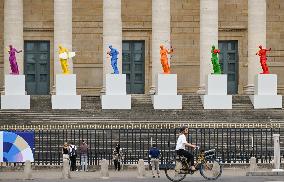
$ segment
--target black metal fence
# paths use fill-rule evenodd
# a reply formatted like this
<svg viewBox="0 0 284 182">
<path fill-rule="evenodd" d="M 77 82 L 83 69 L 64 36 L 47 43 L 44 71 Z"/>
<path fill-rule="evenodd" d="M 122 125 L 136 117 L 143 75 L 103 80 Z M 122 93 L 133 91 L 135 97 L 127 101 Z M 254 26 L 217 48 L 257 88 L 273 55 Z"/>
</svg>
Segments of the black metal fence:
<svg viewBox="0 0 284 182">
<path fill-rule="evenodd" d="M 148 152 L 152 144 L 156 144 L 161 151 L 161 164 L 163 165 L 167 159 L 175 154 L 175 146 L 179 131 L 179 128 L 159 129 L 145 129 L 121 128 L 119 129 L 63 129 L 35 130 L 35 165 L 61 165 L 62 161 L 62 154 L 61 152 L 64 142 L 72 142 L 78 147 L 83 139 L 89 144 L 88 155 L 88 161 L 89 165 L 98 165 L 101 159 L 107 159 L 111 165 L 112 153 L 115 144 L 119 143 L 123 150 L 124 157 L 123 164 L 135 164 L 140 159 L 148 160 Z M 249 163 L 250 157 L 255 156 L 258 163 L 270 163 L 273 158 L 273 134 L 280 134 L 280 139 L 282 162 L 284 158 L 283 142 L 284 138 L 284 128 L 198 128 L 194 128 L 189 131 L 188 141 L 199 146 L 206 150 L 216 148 L 216 156 L 224 163 Z"/>
</svg>

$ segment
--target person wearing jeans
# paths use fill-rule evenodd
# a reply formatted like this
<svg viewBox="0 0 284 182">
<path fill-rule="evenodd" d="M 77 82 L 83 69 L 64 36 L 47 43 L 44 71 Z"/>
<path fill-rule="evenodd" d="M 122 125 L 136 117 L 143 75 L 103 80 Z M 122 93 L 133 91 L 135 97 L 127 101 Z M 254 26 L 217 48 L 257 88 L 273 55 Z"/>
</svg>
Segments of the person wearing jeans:
<svg viewBox="0 0 284 182">
<path fill-rule="evenodd" d="M 84 171 L 88 171 L 88 147 L 87 143 L 83 140 L 81 146 L 80 144 L 80 149 L 81 165 L 81 170 Z"/>
</svg>

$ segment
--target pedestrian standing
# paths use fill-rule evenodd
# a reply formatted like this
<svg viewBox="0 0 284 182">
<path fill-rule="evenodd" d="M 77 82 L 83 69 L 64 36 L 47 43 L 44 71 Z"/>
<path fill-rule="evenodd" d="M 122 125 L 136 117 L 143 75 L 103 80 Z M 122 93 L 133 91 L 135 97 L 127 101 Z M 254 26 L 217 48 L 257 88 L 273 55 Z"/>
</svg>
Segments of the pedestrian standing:
<svg viewBox="0 0 284 182">
<path fill-rule="evenodd" d="M 151 160 L 152 172 L 153 178 L 155 178 L 155 173 L 154 175 L 155 170 L 157 171 L 157 175 L 159 179 L 160 177 L 159 164 L 160 152 L 158 148 L 157 148 L 155 144 L 153 144 L 152 147 L 149 152 L 150 162 Z"/>
<path fill-rule="evenodd" d="M 71 171 L 75 171 L 77 170 L 76 167 L 77 150 L 77 148 L 71 141 L 70 144 L 69 149 L 69 153 L 71 164 Z"/>
<path fill-rule="evenodd" d="M 63 161 L 65 159 L 69 160 L 69 151 L 68 144 L 69 143 L 65 142 L 63 148 L 62 149 Z"/>
<path fill-rule="evenodd" d="M 122 149 L 121 149 L 119 144 L 117 144 L 114 149 L 113 152 L 113 160 L 115 168 L 115 170 L 120 171 L 121 167 L 122 151 Z"/>
<path fill-rule="evenodd" d="M 80 146 L 80 150 L 81 164 L 81 170 L 84 171 L 88 171 L 88 148 L 89 148 L 87 144 L 83 139 L 82 142 Z"/>
</svg>

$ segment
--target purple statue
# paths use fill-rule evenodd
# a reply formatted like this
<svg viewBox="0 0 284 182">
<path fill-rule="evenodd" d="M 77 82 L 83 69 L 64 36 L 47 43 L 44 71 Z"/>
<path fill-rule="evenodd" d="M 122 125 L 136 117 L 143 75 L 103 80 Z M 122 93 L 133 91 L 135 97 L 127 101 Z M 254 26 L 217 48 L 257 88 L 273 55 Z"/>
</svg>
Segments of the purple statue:
<svg viewBox="0 0 284 182">
<path fill-rule="evenodd" d="M 19 75 L 19 71 L 18 66 L 16 60 L 16 53 L 18 53 L 22 52 L 22 50 L 18 51 L 15 47 L 14 49 L 12 45 L 9 45 L 10 50 L 8 51 L 10 56 L 9 57 L 10 64 L 11 70 L 12 72 L 9 74 Z"/>
</svg>

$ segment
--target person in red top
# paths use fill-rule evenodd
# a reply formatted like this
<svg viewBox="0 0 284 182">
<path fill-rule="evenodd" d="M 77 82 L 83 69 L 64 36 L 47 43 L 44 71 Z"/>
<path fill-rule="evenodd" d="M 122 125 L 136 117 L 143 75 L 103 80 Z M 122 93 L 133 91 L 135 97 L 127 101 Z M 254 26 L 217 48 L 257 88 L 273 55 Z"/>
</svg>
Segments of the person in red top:
<svg viewBox="0 0 284 182">
<path fill-rule="evenodd" d="M 260 56 L 260 61 L 263 72 L 260 74 L 267 74 L 271 73 L 269 71 L 269 69 L 266 62 L 267 60 L 267 52 L 270 52 L 271 50 L 271 48 L 269 49 L 262 48 L 262 45 L 259 46 L 260 50 L 255 54 Z"/>
</svg>

